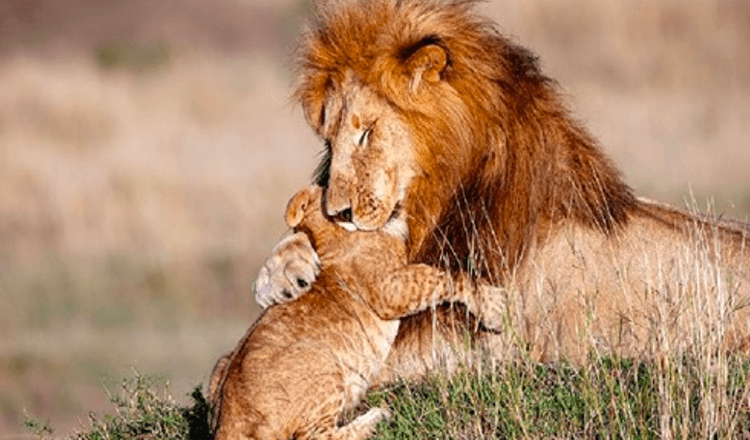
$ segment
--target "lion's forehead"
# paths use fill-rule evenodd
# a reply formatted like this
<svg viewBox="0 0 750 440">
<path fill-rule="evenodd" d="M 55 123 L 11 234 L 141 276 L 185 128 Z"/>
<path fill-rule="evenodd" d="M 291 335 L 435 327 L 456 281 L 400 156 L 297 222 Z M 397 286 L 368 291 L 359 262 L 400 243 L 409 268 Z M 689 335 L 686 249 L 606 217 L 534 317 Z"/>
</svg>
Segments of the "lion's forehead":
<svg viewBox="0 0 750 440">
<path fill-rule="evenodd" d="M 321 135 L 326 138 L 331 138 L 345 127 L 358 131 L 364 130 L 374 123 L 380 113 L 387 109 L 383 99 L 377 96 L 369 87 L 364 85 L 352 75 L 348 75 L 339 83 L 334 83 L 327 89 L 321 112 L 321 121 L 322 125 L 320 129 Z"/>
<path fill-rule="evenodd" d="M 346 75 L 340 81 L 329 86 L 322 110 L 322 126 L 319 131 L 320 136 L 330 142 L 335 154 L 342 145 L 356 146 L 367 132 L 371 141 L 366 148 L 346 147 L 337 153 L 343 153 L 352 158 L 357 157 L 366 162 L 364 168 L 376 167 L 381 165 L 373 159 L 378 158 L 387 162 L 399 162 L 407 164 L 413 160 L 414 146 L 413 128 L 409 122 L 393 104 L 357 78 L 355 74 Z"/>
</svg>

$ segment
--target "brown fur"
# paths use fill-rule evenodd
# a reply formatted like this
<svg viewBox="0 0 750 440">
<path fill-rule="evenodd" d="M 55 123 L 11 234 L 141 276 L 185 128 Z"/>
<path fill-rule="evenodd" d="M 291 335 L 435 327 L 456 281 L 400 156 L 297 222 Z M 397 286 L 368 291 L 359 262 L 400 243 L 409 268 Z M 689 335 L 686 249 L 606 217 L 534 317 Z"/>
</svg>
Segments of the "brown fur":
<svg viewBox="0 0 750 440">
<path fill-rule="evenodd" d="M 732 281 L 725 292 L 732 312 L 743 307 L 750 297 L 750 277 L 747 227 L 718 223 L 635 197 L 595 140 L 567 111 L 554 82 L 542 74 L 534 55 L 499 34 L 493 24 L 473 13 L 473 0 L 356 0 L 320 7 L 318 23 L 307 31 L 300 52 L 300 81 L 296 94 L 312 127 L 327 143 L 327 152 L 317 180 L 326 187 L 328 215 L 353 222 L 360 230 L 387 227 L 390 217 L 405 210 L 408 220 L 408 254 L 410 262 L 423 263 L 483 279 L 503 289 L 479 289 L 477 295 L 495 295 L 487 301 L 508 309 L 512 331 L 520 333 L 540 359 L 582 358 L 592 349 L 614 349 L 626 355 L 646 352 L 657 328 L 666 329 L 676 341 L 689 324 L 727 318 L 679 308 L 700 288 L 695 269 Z M 398 374 L 418 375 L 433 364 L 428 358 L 435 348 L 425 344 L 423 353 L 409 353 L 431 328 L 433 315 L 425 313 L 404 320 L 389 363 Z M 746 346 L 747 315 L 743 309 L 726 329 L 734 347 Z M 508 348 L 498 337 L 478 331 L 496 357 Z M 367 144 L 356 146 L 361 120 L 373 121 Z M 394 180 L 405 188 L 401 197 L 372 183 Z M 371 178 L 386 169 L 390 180 Z"/>
<path fill-rule="evenodd" d="M 209 398 L 216 409 L 216 438 L 295 439 L 365 439 L 387 410 L 374 409 L 342 427 L 335 426 L 343 411 L 356 405 L 384 364 L 399 327 L 398 319 L 416 311 L 424 310 L 437 302 L 458 300 L 469 295 L 473 288 L 468 284 L 455 286 L 451 277 L 427 265 L 407 265 L 405 239 L 385 232 L 348 232 L 326 219 L 321 211 L 321 188 L 302 189 L 292 198 L 287 209 L 287 223 L 312 237 L 324 263 L 321 273 L 309 294 L 294 301 L 268 308 L 248 331 L 233 352 L 219 359 L 209 381 Z M 439 328 L 445 335 L 453 335 L 447 322 Z"/>
</svg>

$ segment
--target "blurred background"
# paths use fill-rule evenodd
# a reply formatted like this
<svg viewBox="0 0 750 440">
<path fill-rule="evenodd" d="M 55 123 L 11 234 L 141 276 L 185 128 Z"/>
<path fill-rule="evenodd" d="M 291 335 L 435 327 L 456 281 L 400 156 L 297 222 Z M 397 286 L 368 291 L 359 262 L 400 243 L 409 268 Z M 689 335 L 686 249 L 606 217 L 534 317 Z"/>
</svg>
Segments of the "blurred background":
<svg viewBox="0 0 750 440">
<path fill-rule="evenodd" d="M 25 416 L 51 422 L 60 437 L 86 427 L 89 413 L 110 411 L 107 394 L 134 371 L 162 378 L 175 398 L 186 401 L 193 386 L 205 383 L 216 358 L 233 347 L 257 313 L 249 288 L 264 257 L 284 232 L 282 216 L 287 198 L 310 178 L 321 147 L 288 97 L 293 79 L 293 53 L 302 23 L 312 12 L 311 0 L 0 0 L 0 439 L 22 435 Z M 502 31 L 537 52 L 547 73 L 559 81 L 575 112 L 596 134 L 639 194 L 684 206 L 694 198 L 700 207 L 747 220 L 750 210 L 750 3 L 746 0 L 569 0 L 494 0 L 480 7 L 498 22 Z"/>
</svg>

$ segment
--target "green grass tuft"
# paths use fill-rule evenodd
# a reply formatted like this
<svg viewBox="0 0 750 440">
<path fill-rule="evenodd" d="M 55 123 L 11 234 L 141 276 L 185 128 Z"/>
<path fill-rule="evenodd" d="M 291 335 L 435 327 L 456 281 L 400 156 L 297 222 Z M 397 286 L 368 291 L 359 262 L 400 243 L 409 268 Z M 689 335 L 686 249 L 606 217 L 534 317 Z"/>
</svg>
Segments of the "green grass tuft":
<svg viewBox="0 0 750 440">
<path fill-rule="evenodd" d="M 110 395 L 110 399 L 115 407 L 115 414 L 101 417 L 90 415 L 90 427 L 71 438 L 78 440 L 87 440 L 134 439 L 140 440 L 151 439 L 176 440 L 180 439 L 201 440 L 209 440 L 214 438 L 210 428 L 211 407 L 202 394 L 200 385 L 191 393 L 192 405 L 187 407 L 179 405 L 166 392 L 161 396 L 156 392 L 154 380 L 137 374 L 133 379 L 128 379 L 123 381 L 120 395 Z"/>
<path fill-rule="evenodd" d="M 748 411 L 748 385 L 750 361 L 746 359 L 732 359 L 729 364 L 726 386 L 718 390 L 715 384 L 708 393 L 705 386 L 707 375 L 697 362 L 687 358 L 666 368 L 653 362 L 601 358 L 581 369 L 566 364 L 546 365 L 513 361 L 482 374 L 470 369 L 463 369 L 449 381 L 441 376 L 432 376 L 422 384 L 400 384 L 370 393 L 365 403 L 358 410 L 363 411 L 375 406 L 389 406 L 393 413 L 392 419 L 380 424 L 377 435 L 379 439 L 427 438 L 435 439 L 478 438 L 614 438 L 647 439 L 664 438 L 668 430 L 674 438 L 704 438 L 707 432 L 711 438 L 747 438 L 750 431 L 750 415 Z M 721 396 L 720 405 L 713 406 L 716 411 L 725 412 L 724 424 L 712 424 L 701 411 L 715 403 L 717 391 Z M 681 374 L 670 379 L 670 369 Z M 659 415 L 669 415 L 667 422 Z"/>
</svg>

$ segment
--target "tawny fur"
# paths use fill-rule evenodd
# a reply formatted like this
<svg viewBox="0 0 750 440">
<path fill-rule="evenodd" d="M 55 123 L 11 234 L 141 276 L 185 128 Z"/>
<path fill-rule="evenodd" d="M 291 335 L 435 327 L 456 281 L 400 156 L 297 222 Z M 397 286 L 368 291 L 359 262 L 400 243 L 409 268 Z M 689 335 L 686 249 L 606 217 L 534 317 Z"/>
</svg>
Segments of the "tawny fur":
<svg viewBox="0 0 750 440">
<path fill-rule="evenodd" d="M 407 265 L 404 237 L 382 232 L 348 232 L 328 220 L 322 213 L 321 189 L 317 187 L 302 190 L 293 197 L 287 208 L 287 223 L 312 237 L 324 263 L 321 272 L 310 293 L 294 301 L 268 308 L 248 331 L 235 350 L 218 361 L 209 382 L 209 397 L 216 409 L 216 439 L 308 439 L 358 439 L 367 437 L 387 411 L 376 408 L 341 427 L 336 427 L 342 412 L 356 405 L 379 373 L 389 353 L 399 326 L 398 318 L 444 301 L 456 301 L 466 297 L 471 307 L 473 285 L 454 282 L 453 278 L 427 265 Z M 442 332 L 452 335 L 461 330 L 445 322 Z"/>
<path fill-rule="evenodd" d="M 408 225 L 408 260 L 480 279 L 499 289 L 476 289 L 477 302 L 504 309 L 510 325 L 504 336 L 477 329 L 476 334 L 496 357 L 505 357 L 510 332 L 521 337 L 537 360 L 584 359 L 591 350 L 608 350 L 627 356 L 649 354 L 655 338 L 677 348 L 691 329 L 714 329 L 721 322 L 720 335 L 727 350 L 748 349 L 747 303 L 750 298 L 750 227 L 740 223 L 719 222 L 635 197 L 589 132 L 569 114 L 554 82 L 542 74 L 534 55 L 499 34 L 492 23 L 474 13 L 475 0 L 351 0 L 319 7 L 318 21 L 305 34 L 300 53 L 300 79 L 296 94 L 313 129 L 326 141 L 327 153 L 316 177 L 326 188 L 327 214 L 348 219 L 360 229 L 371 230 L 386 226 L 392 216 L 405 211 Z M 434 366 L 436 352 L 453 353 L 433 321 L 465 320 L 465 314 L 441 309 L 404 319 L 381 381 L 391 380 L 398 375 L 418 376 Z M 697 294 L 706 294 L 706 279 L 712 279 L 724 299 L 713 308 L 698 306 Z"/>
</svg>

